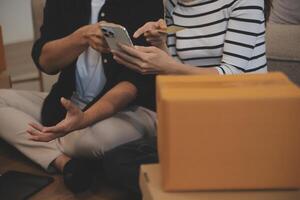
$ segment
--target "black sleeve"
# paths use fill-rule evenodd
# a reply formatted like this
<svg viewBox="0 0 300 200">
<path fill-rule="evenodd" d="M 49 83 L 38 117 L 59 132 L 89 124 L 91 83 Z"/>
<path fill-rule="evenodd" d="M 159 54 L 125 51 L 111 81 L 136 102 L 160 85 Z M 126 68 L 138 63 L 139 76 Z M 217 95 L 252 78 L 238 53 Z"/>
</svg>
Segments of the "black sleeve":
<svg viewBox="0 0 300 200">
<path fill-rule="evenodd" d="M 59 1 L 62 1 L 60 0 L 47 0 L 45 5 L 44 12 L 43 24 L 40 29 L 41 36 L 40 37 L 34 44 L 32 50 L 32 57 L 34 62 L 38 68 L 39 70 L 44 71 L 40 65 L 39 60 L 43 46 L 48 42 L 54 40 L 64 37 L 64 36 L 61 31 L 63 30 L 62 27 L 61 21 L 62 21 L 60 13 L 60 8 Z"/>
<path fill-rule="evenodd" d="M 131 15 L 132 19 L 126 22 L 126 27 L 135 45 L 145 46 L 149 46 L 144 37 L 142 36 L 137 39 L 132 38 L 133 33 L 139 28 L 149 21 L 156 21 L 164 17 L 164 8 L 162 0 L 139 0 L 136 4 L 132 9 Z M 135 85 L 138 91 L 137 97 L 133 104 L 141 105 L 153 110 L 155 109 L 154 103 L 155 103 L 155 75 L 142 75 L 138 73 L 123 66 L 120 73 L 118 78 L 118 82 L 125 81 L 131 82 L 134 86 Z"/>
</svg>

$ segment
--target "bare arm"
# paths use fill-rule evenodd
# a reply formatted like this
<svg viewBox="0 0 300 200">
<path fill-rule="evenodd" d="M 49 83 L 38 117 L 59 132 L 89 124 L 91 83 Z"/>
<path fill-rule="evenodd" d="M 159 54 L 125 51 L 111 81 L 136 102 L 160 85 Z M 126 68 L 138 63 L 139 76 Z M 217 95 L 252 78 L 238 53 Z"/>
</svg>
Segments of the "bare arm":
<svg viewBox="0 0 300 200">
<path fill-rule="evenodd" d="M 176 75 L 181 75 L 203 74 L 201 75 L 210 74 L 220 74 L 216 68 L 206 68 L 196 67 L 178 62 L 178 61 L 173 58 L 166 52 L 156 47 L 142 47 L 140 46 L 132 47 L 121 45 L 122 51 L 116 51 L 112 50 L 113 55 L 115 60 L 119 63 L 143 74 L 154 74 L 152 73 L 160 74 Z"/>
<path fill-rule="evenodd" d="M 87 110 L 84 113 L 84 119 L 82 125 L 84 127 L 86 127 L 95 123 L 111 116 L 126 107 L 136 96 L 137 90 L 135 86 L 132 83 L 128 82 L 121 82 L 113 88 L 107 93 L 91 107 Z"/>
<path fill-rule="evenodd" d="M 100 29 L 100 23 L 84 26 L 80 28 L 76 31 L 70 35 L 63 38 L 48 42 L 43 46 L 40 58 L 39 57 L 39 62 L 42 67 L 44 71 L 50 74 L 58 71 L 69 65 L 71 63 L 84 51 L 90 46 L 101 53 L 105 53 L 109 51 Z"/>
<path fill-rule="evenodd" d="M 39 59 L 40 66 L 41 65 L 45 72 L 50 73 L 56 72 L 62 69 L 69 64 L 75 60 L 88 46 L 86 42 L 77 34 L 73 34 L 64 38 L 56 40 L 46 43 L 42 49 L 42 53 Z"/>
<path fill-rule="evenodd" d="M 83 112 L 75 105 L 70 101 L 63 98 L 61 100 L 62 105 L 66 108 L 67 112 L 65 119 L 56 125 L 51 127 L 45 127 L 38 124 L 32 123 L 29 124 L 30 127 L 27 132 L 31 135 L 31 140 L 44 142 L 48 142 L 57 138 L 62 137 L 75 130 L 82 129 L 107 118 L 111 116 L 121 110 L 129 104 L 136 96 L 137 91 L 135 86 L 129 82 L 121 82 L 113 88 L 87 110 Z"/>
<path fill-rule="evenodd" d="M 212 74 L 218 75 L 219 73 L 217 69 L 215 68 L 205 68 L 197 67 L 190 65 L 185 64 L 177 62 L 170 67 L 172 71 L 168 74 L 179 75 L 197 75 L 195 74 L 202 75 L 214 75 Z"/>
</svg>

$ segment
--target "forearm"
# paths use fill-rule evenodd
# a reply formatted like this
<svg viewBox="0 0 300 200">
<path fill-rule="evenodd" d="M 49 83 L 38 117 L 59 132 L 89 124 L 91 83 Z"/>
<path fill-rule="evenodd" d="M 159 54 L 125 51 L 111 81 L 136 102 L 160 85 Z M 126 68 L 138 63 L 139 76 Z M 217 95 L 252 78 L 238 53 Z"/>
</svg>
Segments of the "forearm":
<svg viewBox="0 0 300 200">
<path fill-rule="evenodd" d="M 213 67 L 209 68 L 207 68 L 197 67 L 181 63 L 177 62 L 179 63 L 173 64 L 172 69 L 170 73 L 176 75 L 211 75 L 218 75 L 219 73 L 217 69 Z"/>
<path fill-rule="evenodd" d="M 56 40 L 46 43 L 42 49 L 41 55 L 39 59 L 39 62 L 45 72 L 50 73 L 56 72 L 63 68 L 74 61 L 88 46 L 88 44 L 84 38 L 81 34 L 75 32 L 75 33 L 61 39 Z"/>
<path fill-rule="evenodd" d="M 100 99 L 93 105 L 87 110 L 84 113 L 84 119 L 81 125 L 81 128 L 84 128 L 93 124 L 99 121 L 101 121 L 112 116 L 114 114 L 118 112 L 127 106 L 136 96 L 137 91 L 136 87 L 132 84 L 128 82 L 121 82 L 113 88 L 108 92 Z"/>
</svg>

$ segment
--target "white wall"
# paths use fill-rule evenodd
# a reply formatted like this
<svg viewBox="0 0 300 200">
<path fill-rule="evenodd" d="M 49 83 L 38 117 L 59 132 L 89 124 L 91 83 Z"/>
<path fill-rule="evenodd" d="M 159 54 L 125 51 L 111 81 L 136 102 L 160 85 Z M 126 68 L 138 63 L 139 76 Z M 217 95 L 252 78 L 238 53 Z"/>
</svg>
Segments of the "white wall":
<svg viewBox="0 0 300 200">
<path fill-rule="evenodd" d="M 33 38 L 33 29 L 31 11 L 31 5 L 30 0 L 0 0 L 0 24 L 2 27 L 3 34 L 4 40 L 4 44 L 9 44 L 24 41 L 32 40 Z"/>
</svg>

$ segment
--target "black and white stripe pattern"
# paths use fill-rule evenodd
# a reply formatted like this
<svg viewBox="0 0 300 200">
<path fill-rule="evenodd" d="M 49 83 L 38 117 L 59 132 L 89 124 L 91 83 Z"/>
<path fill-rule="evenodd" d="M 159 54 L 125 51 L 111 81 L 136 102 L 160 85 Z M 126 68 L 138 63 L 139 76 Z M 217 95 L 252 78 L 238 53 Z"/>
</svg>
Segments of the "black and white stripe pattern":
<svg viewBox="0 0 300 200">
<path fill-rule="evenodd" d="M 166 20 L 168 25 L 176 25 L 185 27 L 187 29 L 168 35 L 168 45 L 171 55 L 182 61 L 184 63 L 201 67 L 216 67 L 220 74 L 235 74 L 247 72 L 251 72 L 262 73 L 267 71 L 267 65 L 265 51 L 265 31 L 264 4 L 264 0 L 193 0 L 188 3 L 180 0 L 167 0 L 166 7 Z"/>
</svg>

